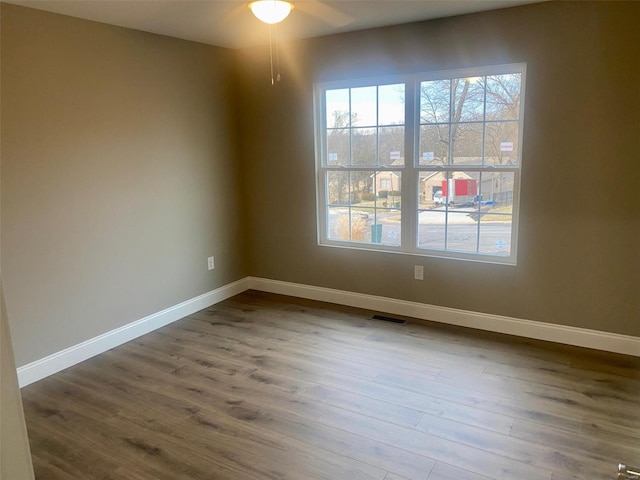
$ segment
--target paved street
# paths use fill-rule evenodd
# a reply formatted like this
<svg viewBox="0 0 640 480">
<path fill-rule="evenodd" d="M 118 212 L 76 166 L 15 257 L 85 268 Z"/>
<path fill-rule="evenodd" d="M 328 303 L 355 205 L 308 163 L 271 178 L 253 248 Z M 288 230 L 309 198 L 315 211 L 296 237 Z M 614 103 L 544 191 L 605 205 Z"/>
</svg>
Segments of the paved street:
<svg viewBox="0 0 640 480">
<path fill-rule="evenodd" d="M 448 215 L 445 215 L 445 207 L 421 212 L 419 216 L 419 239 L 418 244 L 420 248 L 441 250 L 445 249 L 445 235 L 447 249 L 462 251 L 476 252 L 476 248 L 481 253 L 505 255 L 509 254 L 510 244 L 511 224 L 507 222 L 492 221 L 481 222 L 479 233 L 477 221 L 468 215 L 476 210 L 472 208 L 449 209 Z M 381 243 L 388 245 L 401 245 L 401 232 L 399 218 L 400 211 L 378 211 L 377 222 L 382 225 Z M 372 219 L 363 212 L 354 214 L 367 222 L 367 242 L 371 241 L 371 229 Z M 338 214 L 330 215 L 329 225 L 332 239 L 337 237 L 336 228 Z M 446 218 L 449 224 L 444 226 Z"/>
<path fill-rule="evenodd" d="M 454 250 L 476 252 L 477 246 L 480 253 L 508 255 L 510 247 L 510 224 L 504 223 L 484 223 L 480 225 L 479 241 L 478 237 L 478 228 L 476 224 L 467 224 L 449 225 L 447 229 L 447 241 L 446 248 Z M 441 250 L 445 248 L 445 225 L 420 225 L 419 234 L 419 246 L 422 248 L 437 249 Z"/>
</svg>

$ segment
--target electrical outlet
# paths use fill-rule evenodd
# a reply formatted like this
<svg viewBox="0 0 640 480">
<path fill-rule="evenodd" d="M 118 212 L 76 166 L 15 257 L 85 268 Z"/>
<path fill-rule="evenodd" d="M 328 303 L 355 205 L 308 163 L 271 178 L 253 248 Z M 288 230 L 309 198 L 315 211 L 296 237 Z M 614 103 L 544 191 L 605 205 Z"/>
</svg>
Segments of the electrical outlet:
<svg viewBox="0 0 640 480">
<path fill-rule="evenodd" d="M 423 280 L 424 278 L 424 268 L 425 267 L 416 265 L 415 267 L 414 265 L 414 279 L 419 280 Z"/>
<path fill-rule="evenodd" d="M 212 256 L 210 257 L 208 257 L 208 270 L 212 270 L 215 268 L 214 257 Z"/>
</svg>

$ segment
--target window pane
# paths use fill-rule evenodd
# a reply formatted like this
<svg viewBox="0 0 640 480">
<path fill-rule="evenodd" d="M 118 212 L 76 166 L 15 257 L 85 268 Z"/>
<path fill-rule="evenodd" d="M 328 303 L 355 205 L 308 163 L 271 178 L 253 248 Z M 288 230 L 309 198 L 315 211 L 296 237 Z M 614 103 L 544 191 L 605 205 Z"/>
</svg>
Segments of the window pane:
<svg viewBox="0 0 640 480">
<path fill-rule="evenodd" d="M 377 108 L 376 87 L 374 86 L 369 87 L 355 88 L 351 89 L 351 109 L 353 126 L 377 126 Z"/>
<path fill-rule="evenodd" d="M 357 128 L 352 130 L 352 160 L 354 165 L 377 165 L 377 137 L 375 128 Z"/>
<path fill-rule="evenodd" d="M 478 228 L 477 213 L 475 216 L 473 207 L 469 207 L 461 210 L 452 211 L 450 208 L 447 217 L 446 249 L 451 250 L 473 252 L 477 252 L 478 232 Z"/>
<path fill-rule="evenodd" d="M 325 95 L 326 105 L 326 119 L 328 128 L 342 128 L 350 126 L 349 117 L 349 89 L 341 89 L 337 90 L 327 90 Z"/>
<path fill-rule="evenodd" d="M 369 221 L 366 220 L 360 212 L 352 211 L 349 223 L 348 219 L 343 217 L 338 223 L 337 227 L 338 231 L 342 238 L 346 238 L 348 235 L 348 239 L 353 242 L 367 242 L 368 227 Z"/>
<path fill-rule="evenodd" d="M 498 122 L 494 123 L 487 123 L 485 131 L 485 164 L 498 165 L 517 165 L 518 161 L 517 155 L 518 149 L 518 122 Z"/>
<path fill-rule="evenodd" d="M 368 243 L 381 243 L 381 238 L 379 229 L 376 225 L 376 209 L 373 207 L 359 207 L 355 213 L 357 220 L 352 221 L 352 227 L 355 225 L 354 231 L 356 231 L 358 235 L 362 236 L 363 240 L 358 240 Z M 372 201 L 367 203 L 372 205 Z"/>
<path fill-rule="evenodd" d="M 419 208 L 423 210 L 438 207 L 443 205 L 444 200 L 442 196 L 445 177 L 444 172 L 421 172 L 419 176 L 419 185 L 418 189 L 419 199 Z"/>
<path fill-rule="evenodd" d="M 349 208 L 344 208 L 328 207 L 328 215 L 327 235 L 330 240 L 342 240 L 349 241 Z M 345 226 L 345 221 L 346 223 L 346 229 Z"/>
<path fill-rule="evenodd" d="M 508 255 L 509 251 L 503 248 L 504 236 L 510 241 L 511 232 L 510 227 L 514 178 L 514 174 L 509 172 L 497 172 L 487 173 L 458 171 L 450 173 L 448 180 L 443 172 L 421 172 L 419 181 L 418 247 L 428 249 L 442 249 L 476 253 L 479 241 L 484 241 L 485 254 L 490 248 L 497 249 L 493 243 L 489 246 L 489 237 L 481 239 L 478 234 L 478 220 L 485 217 L 495 222 L 499 219 L 503 224 L 491 227 L 492 232 L 499 231 L 501 236 L 500 248 L 504 255 Z M 487 198 L 501 199 L 501 203 Z M 446 246 L 445 243 L 445 217 L 446 219 Z M 496 189 L 501 186 L 502 190 L 499 194 Z M 488 216 L 494 212 L 498 215 Z"/>
<path fill-rule="evenodd" d="M 380 172 L 374 172 L 372 175 L 373 184 L 376 195 L 376 200 L 379 207 L 384 208 L 399 208 L 401 197 L 400 193 L 401 189 L 401 172 L 397 171 L 384 171 Z"/>
<path fill-rule="evenodd" d="M 482 164 L 483 142 L 483 123 L 470 123 L 468 124 L 455 124 L 451 126 L 452 130 L 453 154 L 453 164 L 478 165 Z"/>
<path fill-rule="evenodd" d="M 349 172 L 327 172 L 327 200 L 330 205 L 347 205 L 350 203 L 349 198 Z"/>
<path fill-rule="evenodd" d="M 328 194 L 328 223 L 327 233 L 330 239 L 346 241 L 363 242 L 371 241 L 369 224 L 375 220 L 375 214 L 374 197 L 371 191 L 373 184 L 372 176 L 374 171 L 350 171 L 345 172 L 327 172 Z"/>
<path fill-rule="evenodd" d="M 512 74 L 487 76 L 486 120 L 515 120 L 519 118 L 521 83 L 521 73 L 516 73 Z"/>
<path fill-rule="evenodd" d="M 370 227 L 371 221 L 368 217 L 368 212 L 345 208 L 340 209 L 329 207 L 329 225 L 328 234 L 330 239 L 336 240 L 356 242 L 371 242 L 371 231 Z"/>
<path fill-rule="evenodd" d="M 380 164 L 385 165 L 404 165 L 404 138 L 405 128 L 401 126 L 402 127 L 383 127 L 379 128 L 379 146 Z"/>
<path fill-rule="evenodd" d="M 379 87 L 378 92 L 378 125 L 403 125 L 405 122 L 405 84 L 395 84 L 393 85 L 384 85 Z"/>
<path fill-rule="evenodd" d="M 509 256 L 511 247 L 512 221 L 512 216 L 498 213 L 493 213 L 489 212 L 482 215 L 480 221 L 480 234 L 479 253 Z"/>
<path fill-rule="evenodd" d="M 376 210 L 376 223 L 378 226 L 372 228 L 377 229 L 375 233 L 380 238 L 380 242 L 374 242 L 388 245 L 397 246 L 401 245 L 401 171 L 385 171 L 383 172 L 375 172 L 372 177 L 376 194 L 375 204 Z"/>
<path fill-rule="evenodd" d="M 390 204 L 389 192 L 391 188 L 392 183 L 397 183 L 392 181 L 389 177 L 388 173 L 386 173 L 383 178 L 381 173 L 372 178 L 376 190 L 375 201 L 374 199 L 375 205 L 378 209 L 388 208 Z M 395 187 L 396 185 L 392 185 Z"/>
<path fill-rule="evenodd" d="M 401 200 L 399 194 L 395 189 L 400 187 L 400 172 L 351 171 L 353 172 L 328 172 L 327 179 L 329 186 L 328 224 L 327 231 L 328 238 L 335 240 L 400 246 L 401 242 Z M 379 197 L 375 195 L 376 186 L 381 184 L 389 189 L 382 192 Z"/>
<path fill-rule="evenodd" d="M 420 138 L 419 165 L 442 165 L 448 163 L 449 151 L 449 125 L 427 125 L 420 128 Z"/>
<path fill-rule="evenodd" d="M 453 115 L 452 122 L 458 122 L 481 121 L 484 119 L 484 82 L 483 77 L 471 77 L 469 78 L 460 78 L 452 80 L 452 87 L 454 91 L 454 96 Z"/>
<path fill-rule="evenodd" d="M 401 246 L 401 213 L 400 209 L 379 209 L 377 212 L 377 226 L 373 228 L 378 231 L 373 232 L 380 237 L 380 242 L 373 242 L 393 246 Z"/>
<path fill-rule="evenodd" d="M 444 250 L 445 246 L 445 221 L 446 217 L 444 207 L 438 207 L 430 210 L 420 210 L 418 216 L 418 248 L 432 249 L 437 250 Z"/>
<path fill-rule="evenodd" d="M 491 173 L 483 173 L 479 191 L 482 207 L 482 211 L 486 213 L 491 213 L 512 214 L 515 176 L 515 174 L 510 172 L 493 172 Z"/>
<path fill-rule="evenodd" d="M 349 176 L 350 182 L 350 189 L 351 193 L 350 198 L 352 205 L 361 205 L 372 206 L 373 198 L 372 193 L 373 183 L 372 176 L 374 172 L 372 171 L 351 171 Z"/>
<path fill-rule="evenodd" d="M 392 246 L 401 246 L 401 224 L 400 217 L 401 215 L 399 211 L 385 213 L 384 211 L 379 214 L 380 222 L 377 224 L 382 226 L 375 228 L 381 229 L 381 243 Z"/>
<path fill-rule="evenodd" d="M 450 99 L 451 95 L 450 88 L 450 80 L 438 80 L 436 81 L 429 81 L 421 82 L 420 87 L 420 117 L 421 123 L 433 123 L 448 122 L 450 114 Z"/>
<path fill-rule="evenodd" d="M 460 207 L 465 207 L 472 206 L 477 203 L 478 197 L 478 183 L 480 176 L 480 172 L 452 172 L 447 180 L 442 182 L 442 203 L 453 206 Z"/>
<path fill-rule="evenodd" d="M 327 131 L 327 157 L 326 159 L 327 165 L 348 165 L 350 162 L 350 129 L 332 129 Z"/>
</svg>

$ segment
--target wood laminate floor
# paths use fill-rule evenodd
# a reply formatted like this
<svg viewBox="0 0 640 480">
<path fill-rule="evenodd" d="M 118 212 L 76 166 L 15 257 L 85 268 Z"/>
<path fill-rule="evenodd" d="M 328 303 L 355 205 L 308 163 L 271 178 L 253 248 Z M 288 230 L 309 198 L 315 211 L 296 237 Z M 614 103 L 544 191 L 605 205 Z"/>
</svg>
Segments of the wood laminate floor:
<svg viewBox="0 0 640 480">
<path fill-rule="evenodd" d="M 615 479 L 618 461 L 640 464 L 640 359 L 418 321 L 400 325 L 370 319 L 372 312 L 293 298 L 249 291 L 24 388 L 22 392 L 36 475 L 39 480 L 95 479 L 170 480 L 202 479 L 521 480 Z"/>
</svg>

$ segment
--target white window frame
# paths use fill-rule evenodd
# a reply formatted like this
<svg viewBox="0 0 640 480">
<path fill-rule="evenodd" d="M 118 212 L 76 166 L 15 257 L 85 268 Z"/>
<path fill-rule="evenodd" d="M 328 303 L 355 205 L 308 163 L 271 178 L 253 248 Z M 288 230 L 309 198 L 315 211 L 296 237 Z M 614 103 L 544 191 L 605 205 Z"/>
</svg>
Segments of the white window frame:
<svg viewBox="0 0 640 480">
<path fill-rule="evenodd" d="M 524 110 L 526 86 L 526 63 L 511 64 L 362 79 L 324 82 L 314 84 L 314 109 L 316 164 L 316 191 L 317 243 L 321 246 L 377 251 L 511 265 L 517 265 L 517 255 L 523 140 Z M 468 78 L 521 72 L 520 110 L 518 120 L 518 132 L 517 165 L 510 166 L 446 165 L 423 166 L 419 164 L 420 118 L 420 83 L 426 81 L 459 78 Z M 418 248 L 419 177 L 423 171 L 444 172 L 512 172 L 514 176 L 510 255 L 504 255 L 477 253 L 464 251 Z M 396 84 L 405 83 L 405 136 L 404 155 L 405 161 L 403 166 L 353 166 L 343 167 L 329 166 L 327 160 L 327 124 L 325 102 L 327 90 Z M 328 237 L 327 227 L 329 223 L 327 209 L 328 187 L 326 183 L 326 172 L 335 170 L 346 171 L 402 171 L 401 194 L 401 244 L 397 246 L 385 244 L 335 240 Z M 485 118 L 482 123 L 484 128 L 489 123 Z"/>
</svg>

